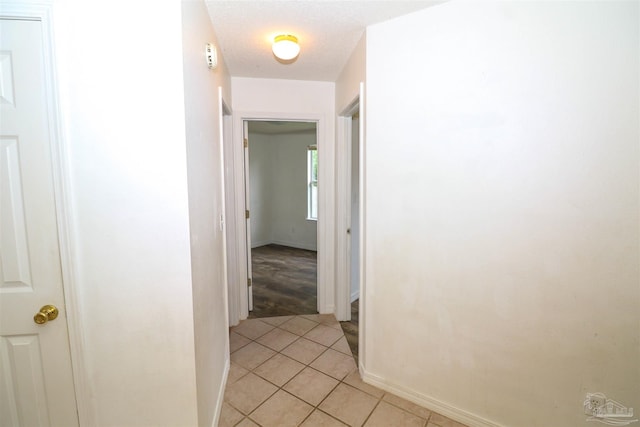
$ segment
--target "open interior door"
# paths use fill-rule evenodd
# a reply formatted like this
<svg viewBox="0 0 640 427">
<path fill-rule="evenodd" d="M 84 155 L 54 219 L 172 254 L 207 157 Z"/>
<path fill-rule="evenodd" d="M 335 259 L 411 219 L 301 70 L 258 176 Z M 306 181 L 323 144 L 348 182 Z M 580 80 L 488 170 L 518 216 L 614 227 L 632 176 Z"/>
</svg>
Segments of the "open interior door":
<svg viewBox="0 0 640 427">
<path fill-rule="evenodd" d="M 249 142 L 248 121 L 244 120 L 243 125 L 244 162 L 245 205 L 246 233 L 247 263 L 248 310 L 253 311 L 252 275 L 251 239 L 250 203 L 250 183 Z"/>
</svg>

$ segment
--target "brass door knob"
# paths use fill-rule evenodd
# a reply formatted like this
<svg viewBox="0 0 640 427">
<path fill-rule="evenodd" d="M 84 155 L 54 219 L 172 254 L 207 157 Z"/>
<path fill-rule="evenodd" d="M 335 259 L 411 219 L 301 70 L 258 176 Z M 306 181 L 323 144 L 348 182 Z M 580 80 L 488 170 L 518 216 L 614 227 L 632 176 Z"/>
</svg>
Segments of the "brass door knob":
<svg viewBox="0 0 640 427">
<path fill-rule="evenodd" d="M 34 322 L 37 324 L 44 324 L 49 321 L 51 321 L 57 318 L 59 311 L 55 306 L 51 305 L 44 305 L 40 310 L 34 317 Z"/>
</svg>

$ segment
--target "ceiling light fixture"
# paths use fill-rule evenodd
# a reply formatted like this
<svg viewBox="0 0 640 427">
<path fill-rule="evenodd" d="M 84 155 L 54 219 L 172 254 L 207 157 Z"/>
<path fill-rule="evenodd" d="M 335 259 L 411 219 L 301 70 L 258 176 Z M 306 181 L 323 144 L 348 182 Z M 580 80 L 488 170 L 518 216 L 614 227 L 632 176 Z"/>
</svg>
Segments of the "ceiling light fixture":
<svg viewBox="0 0 640 427">
<path fill-rule="evenodd" d="M 296 36 L 290 35 L 279 35 L 275 37 L 274 42 L 272 46 L 272 50 L 275 56 L 280 59 L 286 61 L 292 60 L 297 57 L 300 51 L 300 47 L 298 44 L 298 40 Z"/>
</svg>

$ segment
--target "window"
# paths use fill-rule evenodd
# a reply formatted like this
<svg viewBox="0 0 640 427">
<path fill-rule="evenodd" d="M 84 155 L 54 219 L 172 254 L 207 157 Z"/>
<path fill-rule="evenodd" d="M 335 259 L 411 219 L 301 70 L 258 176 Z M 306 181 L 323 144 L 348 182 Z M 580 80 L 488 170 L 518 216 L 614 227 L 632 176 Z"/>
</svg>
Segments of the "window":
<svg viewBox="0 0 640 427">
<path fill-rule="evenodd" d="M 316 144 L 307 147 L 307 198 L 308 202 L 307 211 L 307 219 L 312 220 L 317 220 L 318 214 L 318 153 Z"/>
</svg>

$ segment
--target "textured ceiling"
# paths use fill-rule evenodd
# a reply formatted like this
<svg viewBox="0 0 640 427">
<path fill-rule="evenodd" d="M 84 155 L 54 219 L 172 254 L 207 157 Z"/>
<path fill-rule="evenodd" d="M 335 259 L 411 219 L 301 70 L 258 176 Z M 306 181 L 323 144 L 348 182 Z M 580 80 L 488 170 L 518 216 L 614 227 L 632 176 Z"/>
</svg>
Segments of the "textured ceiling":
<svg viewBox="0 0 640 427">
<path fill-rule="evenodd" d="M 335 81 L 364 32 L 366 26 L 419 10 L 442 2 L 444 0 L 380 1 L 348 0 L 338 1 L 299 0 L 295 1 L 280 1 L 208 0 L 207 5 L 211 21 L 218 37 L 219 46 L 232 76 L 327 81 Z M 278 63 L 271 51 L 271 43 L 274 36 L 283 33 L 297 35 L 302 51 L 295 62 L 288 64 Z"/>
</svg>

